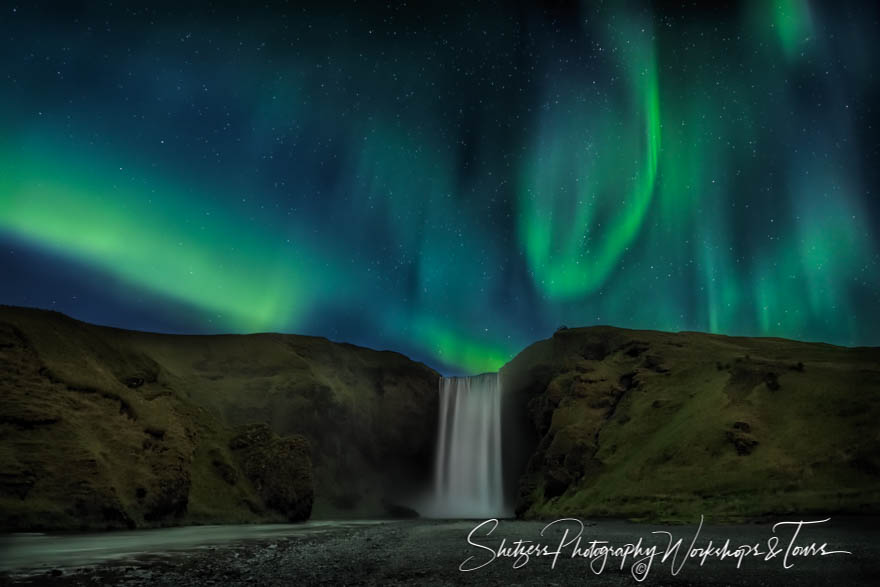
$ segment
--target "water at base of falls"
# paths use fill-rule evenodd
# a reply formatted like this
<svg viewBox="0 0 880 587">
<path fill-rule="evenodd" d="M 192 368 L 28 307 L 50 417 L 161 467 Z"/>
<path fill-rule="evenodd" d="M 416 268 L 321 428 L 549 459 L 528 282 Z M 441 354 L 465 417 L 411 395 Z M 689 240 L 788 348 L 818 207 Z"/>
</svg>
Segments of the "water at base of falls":
<svg viewBox="0 0 880 587">
<path fill-rule="evenodd" d="M 439 415 L 434 494 L 427 512 L 430 517 L 455 518 L 488 518 L 506 516 L 502 480 L 501 390 L 499 374 L 489 373 L 475 376 L 442 378 L 440 382 Z"/>
</svg>

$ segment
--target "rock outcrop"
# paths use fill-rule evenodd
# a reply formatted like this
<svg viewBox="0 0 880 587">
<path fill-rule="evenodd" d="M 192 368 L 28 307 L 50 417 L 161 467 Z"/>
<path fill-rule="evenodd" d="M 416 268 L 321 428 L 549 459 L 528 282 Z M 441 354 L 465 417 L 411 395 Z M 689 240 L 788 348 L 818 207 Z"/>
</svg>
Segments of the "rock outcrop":
<svg viewBox="0 0 880 587">
<path fill-rule="evenodd" d="M 531 345 L 501 370 L 509 400 L 529 415 L 523 435 L 531 439 L 525 462 L 521 459 L 516 511 L 521 517 L 612 516 L 671 521 L 696 521 L 701 514 L 717 519 L 739 519 L 773 513 L 802 512 L 876 512 L 880 503 L 880 436 L 876 423 L 880 417 L 880 348 L 847 348 L 770 338 L 741 338 L 695 333 L 668 333 L 594 327 L 558 330 L 552 338 Z"/>
<path fill-rule="evenodd" d="M 254 487 L 266 506 L 284 515 L 288 521 L 294 522 L 308 519 L 311 513 L 314 496 L 309 442 L 302 436 L 279 438 L 266 424 L 254 424 L 242 428 L 231 440 L 229 445 L 235 455 L 241 470 Z"/>
</svg>

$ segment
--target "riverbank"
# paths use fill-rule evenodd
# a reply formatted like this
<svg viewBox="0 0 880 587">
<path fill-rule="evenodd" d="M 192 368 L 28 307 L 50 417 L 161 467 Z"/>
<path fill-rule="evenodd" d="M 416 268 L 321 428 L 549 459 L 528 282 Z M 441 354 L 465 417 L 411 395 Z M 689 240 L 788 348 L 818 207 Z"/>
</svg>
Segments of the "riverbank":
<svg viewBox="0 0 880 587">
<path fill-rule="evenodd" d="M 474 530 L 480 522 L 452 521 L 329 522 L 278 526 L 227 526 L 77 535 L 16 535 L 2 537 L 5 569 L 0 576 L 0 585 L 123 585 L 135 587 L 159 585 L 454 585 L 556 584 L 637 585 L 633 573 L 646 573 L 644 584 L 683 585 L 869 585 L 880 570 L 880 535 L 872 518 L 834 518 L 826 523 L 802 527 L 793 542 L 794 526 L 779 527 L 774 535 L 770 524 L 661 526 L 610 520 L 585 523 L 579 544 L 572 539 L 579 528 L 575 522 L 560 522 L 547 528 L 547 522 L 502 520 L 489 535 L 490 524 Z M 776 556 L 745 555 L 738 570 L 736 557 L 721 559 L 710 553 L 701 567 L 701 556 L 684 559 L 688 548 L 721 547 L 728 539 L 730 552 L 745 543 L 766 550 L 773 536 L 779 537 Z M 642 549 L 658 548 L 649 568 L 629 554 L 624 560 L 617 551 L 600 557 L 602 542 L 621 548 L 641 540 Z M 794 549 L 825 544 L 825 551 L 847 551 L 852 554 L 804 554 Z M 661 561 L 670 537 L 682 542 L 673 566 L 673 556 Z M 521 547 L 534 547 L 527 560 L 514 550 L 521 539 Z M 507 556 L 496 556 L 503 541 Z M 543 554 L 535 554 L 535 543 L 540 543 Z M 460 567 L 476 569 L 462 573 Z"/>
</svg>

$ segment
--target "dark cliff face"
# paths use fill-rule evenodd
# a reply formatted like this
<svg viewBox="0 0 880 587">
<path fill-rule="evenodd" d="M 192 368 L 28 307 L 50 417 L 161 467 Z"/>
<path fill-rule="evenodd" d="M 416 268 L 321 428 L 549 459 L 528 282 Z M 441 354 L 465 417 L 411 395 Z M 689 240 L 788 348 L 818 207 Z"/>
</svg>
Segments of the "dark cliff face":
<svg viewBox="0 0 880 587">
<path fill-rule="evenodd" d="M 241 470 L 267 506 L 284 514 L 288 520 L 297 521 L 308 519 L 311 513 L 314 496 L 309 441 L 300 435 L 290 437 L 280 438 L 265 424 L 253 424 L 240 428 L 229 443 Z"/>
<path fill-rule="evenodd" d="M 880 501 L 880 434 L 876 424 L 880 415 L 880 348 L 853 349 L 778 339 L 737 338 L 695 333 L 667 333 L 595 327 L 559 330 L 552 338 L 531 345 L 501 370 L 510 402 L 522 406 L 528 415 L 525 436 L 531 443 L 528 450 L 508 458 L 520 466 L 515 510 L 522 517 L 613 516 L 672 521 L 695 521 L 702 514 L 718 519 L 738 519 L 772 513 L 801 512 L 876 512 Z"/>
<path fill-rule="evenodd" d="M 124 331 L 85 324 L 56 313 L 0 306 L 0 526 L 9 529 L 139 527 L 169 524 L 296 520 L 308 518 L 314 501 L 316 514 L 350 516 L 383 514 L 388 503 L 396 503 L 411 486 L 428 480 L 436 420 L 437 373 L 398 354 L 378 352 L 316 338 L 286 335 L 214 336 L 173 336 Z"/>
</svg>

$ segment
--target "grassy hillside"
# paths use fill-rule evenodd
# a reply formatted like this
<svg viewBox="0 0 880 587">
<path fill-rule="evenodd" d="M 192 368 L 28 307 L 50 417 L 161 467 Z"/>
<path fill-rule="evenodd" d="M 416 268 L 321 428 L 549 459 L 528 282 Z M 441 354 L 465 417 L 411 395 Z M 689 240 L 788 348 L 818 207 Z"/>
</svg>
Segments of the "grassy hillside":
<svg viewBox="0 0 880 587">
<path fill-rule="evenodd" d="M 878 512 L 880 504 L 880 348 L 846 348 L 769 338 L 740 338 L 694 333 L 667 333 L 595 327 L 564 330 L 527 348 L 502 370 L 506 388 L 526 405 L 537 443 L 520 484 L 517 512 L 524 517 L 591 516 L 624 516 L 639 519 L 694 521 L 701 514 L 728 520 L 785 512 Z"/>
<path fill-rule="evenodd" d="M 250 476 L 242 473 L 241 460 L 230 445 L 237 432 L 190 402 L 162 380 L 160 367 L 151 359 L 104 336 L 107 332 L 55 314 L 4 308 L 0 312 L 0 472 L 0 527 L 11 529 L 58 529 L 139 527 L 186 523 L 271 521 L 308 518 L 313 492 L 307 442 L 303 437 L 263 439 L 268 457 L 279 475 L 295 467 L 292 484 L 299 510 L 285 509 L 275 496 L 259 495 Z M 296 445 L 299 451 L 290 459 L 271 451 L 272 441 Z"/>
<path fill-rule="evenodd" d="M 302 434 L 312 442 L 316 493 L 315 516 L 349 516 L 384 515 L 384 502 L 394 502 L 430 474 L 437 415 L 438 373 L 419 363 L 415 363 L 398 353 L 376 351 L 315 337 L 273 334 L 242 336 L 171 336 L 127 332 L 119 333 L 118 344 L 137 350 L 160 364 L 166 381 L 197 405 L 202 406 L 226 422 L 237 425 L 265 421 L 279 434 Z"/>
<path fill-rule="evenodd" d="M 9 528 L 123 527 L 174 524 L 296 519 L 311 506 L 311 486 L 314 477 L 315 515 L 377 515 L 403 486 L 390 484 L 400 476 L 418 479 L 427 475 L 436 419 L 437 373 L 398 354 L 378 352 L 316 338 L 275 334 L 240 336 L 174 336 L 125 331 L 86 324 L 52 312 L 0 306 L 0 525 Z M 252 423 L 268 423 L 272 430 L 254 432 Z M 294 485 L 293 495 L 282 486 Z M 264 460 L 255 467 L 255 454 Z"/>
</svg>

